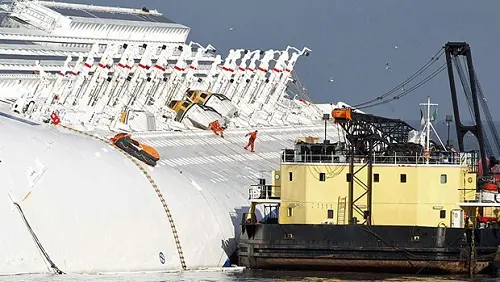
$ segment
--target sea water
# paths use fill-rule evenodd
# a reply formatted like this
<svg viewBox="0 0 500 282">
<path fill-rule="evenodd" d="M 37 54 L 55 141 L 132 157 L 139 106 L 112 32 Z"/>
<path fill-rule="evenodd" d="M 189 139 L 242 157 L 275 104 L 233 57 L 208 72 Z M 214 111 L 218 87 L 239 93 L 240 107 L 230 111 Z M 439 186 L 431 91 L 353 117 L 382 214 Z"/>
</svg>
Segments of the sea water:
<svg viewBox="0 0 500 282">
<path fill-rule="evenodd" d="M 256 281 L 262 282 L 281 281 L 451 281 L 498 281 L 497 279 L 481 275 L 476 276 L 473 280 L 468 279 L 467 275 L 448 275 L 440 276 L 384 274 L 376 273 L 355 273 L 307 271 L 275 271 L 253 270 L 246 270 L 239 268 L 233 269 L 218 269 L 194 271 L 151 273 L 130 273 L 88 274 L 74 274 L 56 275 L 44 274 L 0 276 L 0 281 L 10 281 L 14 282 L 21 281 L 74 282 L 78 281 L 107 282 L 120 282 L 131 281 L 138 282 L 189 281 L 216 281 L 233 282 Z"/>
</svg>

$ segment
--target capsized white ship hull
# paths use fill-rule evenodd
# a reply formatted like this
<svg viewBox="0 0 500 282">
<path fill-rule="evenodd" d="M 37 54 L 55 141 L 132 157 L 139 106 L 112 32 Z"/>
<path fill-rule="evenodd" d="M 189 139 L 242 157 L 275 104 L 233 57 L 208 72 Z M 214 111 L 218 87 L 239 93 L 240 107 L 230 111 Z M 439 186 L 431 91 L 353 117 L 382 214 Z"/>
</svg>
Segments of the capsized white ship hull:
<svg viewBox="0 0 500 282">
<path fill-rule="evenodd" d="M 309 56 L 311 50 L 305 47 L 301 50 L 291 46 L 278 50 L 256 50 L 234 49 L 223 59 L 211 45 L 203 46 L 195 42 L 185 42 L 190 28 L 174 22 L 155 10 L 106 7 L 46 1 L 29 1 L 13 0 L 11 4 L 0 5 L 0 36 L 0 185 L 0 274 L 50 272 L 58 269 L 67 273 L 180 270 L 223 266 L 235 249 L 239 225 L 248 207 L 248 189 L 264 172 L 279 168 L 281 149 L 292 146 L 296 138 L 311 136 L 322 138 L 324 133 L 323 114 L 331 112 L 331 105 L 326 111 L 298 99 L 306 95 L 293 70 L 298 58 Z M 187 89 L 196 83 L 204 87 L 199 90 L 222 94 L 229 99 L 224 105 L 210 104 L 226 117 L 208 109 L 190 111 L 185 115 L 186 123 L 175 121 L 176 114 L 167 108 L 170 102 L 185 99 Z M 154 147 L 161 155 L 156 167 L 152 168 L 126 155 L 104 141 L 120 132 L 130 132 L 136 140 Z M 255 154 L 243 149 L 248 140 L 245 133 L 259 129 Z M 224 129 L 224 138 L 193 127 L 205 128 L 216 119 Z M 341 137 L 335 127 L 329 126 L 329 139 L 334 142 Z M 300 92 L 290 93 L 292 83 Z M 93 137 L 94 131 L 104 139 Z M 86 131 L 78 132 L 67 127 Z"/>
<path fill-rule="evenodd" d="M 0 118 L 0 161 L 0 217 L 3 227 L 0 231 L 0 274 L 42 272 L 48 272 L 44 256 L 40 254 L 27 227 L 8 196 L 19 203 L 33 231 L 54 264 L 63 272 L 99 272 L 181 270 L 182 266 L 170 221 L 154 186 L 158 188 L 169 210 L 178 236 L 185 265 L 188 269 L 222 266 L 235 249 L 235 236 L 243 213 L 248 209 L 248 186 L 254 184 L 261 172 L 278 168 L 280 149 L 291 145 L 294 138 L 308 135 L 321 136 L 324 130 L 322 125 L 303 128 L 288 127 L 259 130 L 255 154 L 242 149 L 246 143 L 245 130 L 228 131 L 224 139 L 202 131 L 182 132 L 153 132 L 134 135 L 136 139 L 154 146 L 163 157 L 155 168 L 140 165 L 146 174 L 121 152 L 104 142 L 58 126 L 42 124 L 36 125 L 18 121 L 1 113 Z M 330 138 L 335 139 L 338 132 L 330 130 Z M 147 175 L 151 177 L 153 184 L 148 180 Z"/>
</svg>

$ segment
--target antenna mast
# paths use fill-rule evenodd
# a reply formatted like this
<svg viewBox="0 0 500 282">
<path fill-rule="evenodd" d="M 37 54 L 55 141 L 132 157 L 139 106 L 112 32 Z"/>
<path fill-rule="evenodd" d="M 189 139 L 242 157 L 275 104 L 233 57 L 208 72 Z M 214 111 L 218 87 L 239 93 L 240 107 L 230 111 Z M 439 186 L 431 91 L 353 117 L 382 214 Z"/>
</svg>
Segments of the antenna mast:
<svg viewBox="0 0 500 282">
<path fill-rule="evenodd" d="M 425 144 L 425 152 L 429 153 L 430 151 L 430 142 L 431 138 L 430 136 L 431 128 L 433 132 L 434 132 L 440 143 L 443 147 L 446 152 L 446 147 L 439 136 L 436 130 L 432 124 L 432 121 L 436 119 L 436 117 L 431 118 L 431 112 L 432 106 L 438 107 L 438 104 L 435 104 L 431 103 L 431 99 L 429 95 L 427 98 L 427 103 L 421 103 L 418 105 L 422 106 L 426 106 L 427 110 L 426 116 L 426 120 L 424 130 L 426 131 Z M 429 162 L 429 158 L 427 158 L 426 164 L 430 163 Z"/>
</svg>

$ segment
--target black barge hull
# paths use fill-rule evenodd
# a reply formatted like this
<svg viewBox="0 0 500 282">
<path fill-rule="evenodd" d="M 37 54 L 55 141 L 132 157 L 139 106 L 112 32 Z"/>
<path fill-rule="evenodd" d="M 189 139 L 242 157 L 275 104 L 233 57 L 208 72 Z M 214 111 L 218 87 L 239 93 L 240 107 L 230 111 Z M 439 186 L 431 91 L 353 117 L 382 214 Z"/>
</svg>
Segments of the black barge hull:
<svg viewBox="0 0 500 282">
<path fill-rule="evenodd" d="M 469 262 L 471 230 L 459 228 L 404 226 L 329 225 L 290 225 L 268 224 L 247 224 L 242 226 L 238 251 L 239 265 L 256 269 L 320 270 L 396 272 L 402 273 L 469 273 Z M 474 231 L 476 256 L 473 271 L 479 273 L 486 269 L 495 258 L 500 240 L 500 229 L 480 229 Z"/>
</svg>

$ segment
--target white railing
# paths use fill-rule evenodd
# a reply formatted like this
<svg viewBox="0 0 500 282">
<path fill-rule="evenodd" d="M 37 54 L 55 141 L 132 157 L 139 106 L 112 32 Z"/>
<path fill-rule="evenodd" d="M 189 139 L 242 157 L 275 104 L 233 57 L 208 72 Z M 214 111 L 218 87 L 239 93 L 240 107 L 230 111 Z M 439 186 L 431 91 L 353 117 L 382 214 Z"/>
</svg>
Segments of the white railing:
<svg viewBox="0 0 500 282">
<path fill-rule="evenodd" d="M 142 9 L 126 8 L 115 7 L 99 6 L 90 5 L 82 4 L 64 3 L 48 1 L 40 1 L 39 4 L 47 7 L 64 8 L 75 9 L 79 9 L 103 12 L 125 13 L 134 14 L 152 15 L 157 16 L 162 16 L 163 14 L 159 12 L 155 9 L 152 9 L 147 12 L 143 11 Z"/>
<path fill-rule="evenodd" d="M 249 199 L 252 200 L 275 199 L 279 199 L 276 197 L 272 196 L 273 186 L 271 185 L 255 185 L 249 188 Z"/>
<path fill-rule="evenodd" d="M 426 156 L 417 154 L 413 155 L 400 155 L 396 154 L 392 155 L 378 155 L 374 154 L 373 159 L 373 164 L 425 164 L 457 165 L 474 166 L 477 161 L 477 159 L 473 153 L 464 153 L 447 152 Z M 348 152 L 344 154 L 335 153 L 327 154 L 320 154 L 302 153 L 296 150 L 285 150 L 282 154 L 281 162 L 286 163 L 350 163 L 350 156 Z M 354 164 L 364 164 L 369 161 L 369 157 L 365 155 L 361 156 L 354 155 Z"/>
</svg>

